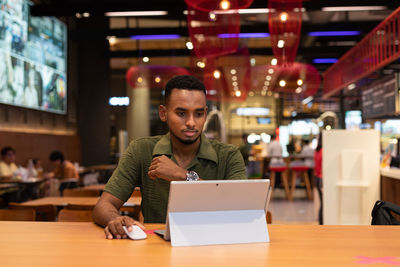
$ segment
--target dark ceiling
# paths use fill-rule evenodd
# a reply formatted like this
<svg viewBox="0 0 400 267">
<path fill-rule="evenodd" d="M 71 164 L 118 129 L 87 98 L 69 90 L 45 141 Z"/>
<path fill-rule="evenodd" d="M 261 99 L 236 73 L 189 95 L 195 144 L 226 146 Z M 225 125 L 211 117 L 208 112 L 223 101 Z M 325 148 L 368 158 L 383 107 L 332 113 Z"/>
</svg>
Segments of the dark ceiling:
<svg viewBox="0 0 400 267">
<path fill-rule="evenodd" d="M 359 41 L 386 17 L 398 7 L 398 1 L 388 0 L 354 0 L 350 1 L 340 0 L 314 0 L 304 2 L 303 6 L 306 11 L 303 17 L 302 32 L 297 61 L 312 63 L 313 58 L 339 58 Z M 32 15 L 41 16 L 74 17 L 76 13 L 88 12 L 93 16 L 104 16 L 104 12 L 117 11 L 136 11 L 167 10 L 169 15 L 161 17 L 153 17 L 156 19 L 187 20 L 183 12 L 187 7 L 183 0 L 178 1 L 152 0 L 138 1 L 116 0 L 65 0 L 61 1 L 51 0 L 37 0 L 31 9 Z M 151 34 L 179 34 L 186 37 L 188 33 L 186 26 L 181 27 L 161 28 L 129 28 L 109 30 L 107 36 L 128 37 L 132 35 Z M 251 17 L 242 16 L 241 32 L 268 32 L 267 16 L 265 14 Z M 362 12 L 322 12 L 321 8 L 333 6 L 386 6 L 386 10 Z M 352 36 L 310 37 L 307 33 L 315 31 L 360 31 L 360 35 Z M 249 47 L 250 55 L 272 55 L 272 48 L 267 47 Z M 132 51 L 117 51 L 111 52 L 111 57 L 137 57 L 142 51 L 130 50 Z M 146 51 L 147 56 L 171 56 L 171 51 L 160 49 L 151 49 Z M 254 0 L 250 8 L 268 8 L 268 1 Z M 191 53 L 186 49 L 178 49 L 173 52 L 173 56 L 187 56 Z M 317 68 L 322 72 L 328 68 L 331 64 L 316 64 Z M 77 32 L 75 36 L 80 36 Z"/>
</svg>

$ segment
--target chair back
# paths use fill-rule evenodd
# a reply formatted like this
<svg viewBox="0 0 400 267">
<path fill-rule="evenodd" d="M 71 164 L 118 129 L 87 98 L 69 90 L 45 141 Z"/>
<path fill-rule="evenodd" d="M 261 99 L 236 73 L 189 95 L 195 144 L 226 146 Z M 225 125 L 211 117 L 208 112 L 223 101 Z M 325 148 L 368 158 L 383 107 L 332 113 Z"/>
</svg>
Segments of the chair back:
<svg viewBox="0 0 400 267">
<path fill-rule="evenodd" d="M 59 212 L 57 221 L 60 222 L 93 222 L 92 215 L 92 211 L 86 210 L 75 210 L 63 209 Z"/>
<path fill-rule="evenodd" d="M 88 210 L 92 211 L 94 208 L 94 206 L 92 205 L 76 204 L 69 204 L 63 209 L 74 210 Z"/>
<path fill-rule="evenodd" d="M 35 211 L 32 209 L 26 209 L 22 210 L 0 210 L 0 221 L 35 221 L 35 216 L 36 218 Z"/>
<path fill-rule="evenodd" d="M 55 221 L 57 213 L 57 208 L 53 205 L 48 204 L 44 205 L 26 205 L 18 203 L 10 202 L 9 205 L 9 209 L 16 209 L 20 210 L 33 209 L 36 213 L 36 221 Z"/>
<path fill-rule="evenodd" d="M 63 192 L 63 196 L 68 197 L 97 197 L 99 196 L 99 192 L 95 190 L 74 189 L 73 189 L 65 189 Z"/>
</svg>

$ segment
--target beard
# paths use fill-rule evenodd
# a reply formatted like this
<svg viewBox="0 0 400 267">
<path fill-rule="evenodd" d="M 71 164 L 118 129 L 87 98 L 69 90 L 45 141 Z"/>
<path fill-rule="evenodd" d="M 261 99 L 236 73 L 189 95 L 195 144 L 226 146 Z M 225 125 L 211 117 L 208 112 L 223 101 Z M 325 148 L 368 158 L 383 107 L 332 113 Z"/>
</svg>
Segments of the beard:
<svg viewBox="0 0 400 267">
<path fill-rule="evenodd" d="M 190 145 L 194 143 L 200 138 L 201 134 L 200 134 L 194 139 L 183 139 L 174 134 L 172 131 L 170 131 L 171 135 L 172 135 L 180 142 L 185 145 Z"/>
</svg>

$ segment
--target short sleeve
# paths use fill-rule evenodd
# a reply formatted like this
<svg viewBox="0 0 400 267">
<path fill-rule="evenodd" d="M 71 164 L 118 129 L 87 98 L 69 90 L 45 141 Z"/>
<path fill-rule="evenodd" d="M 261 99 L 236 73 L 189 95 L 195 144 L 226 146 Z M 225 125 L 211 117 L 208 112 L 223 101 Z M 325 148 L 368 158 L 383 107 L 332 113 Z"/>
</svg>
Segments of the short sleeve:
<svg viewBox="0 0 400 267">
<path fill-rule="evenodd" d="M 140 168 L 140 154 L 137 141 L 133 141 L 129 146 L 127 150 L 125 151 L 118 164 L 118 166 L 112 175 L 105 187 L 104 191 L 110 193 L 124 202 L 126 202 L 130 197 L 134 189 L 138 184 L 139 176 L 141 172 Z"/>
</svg>

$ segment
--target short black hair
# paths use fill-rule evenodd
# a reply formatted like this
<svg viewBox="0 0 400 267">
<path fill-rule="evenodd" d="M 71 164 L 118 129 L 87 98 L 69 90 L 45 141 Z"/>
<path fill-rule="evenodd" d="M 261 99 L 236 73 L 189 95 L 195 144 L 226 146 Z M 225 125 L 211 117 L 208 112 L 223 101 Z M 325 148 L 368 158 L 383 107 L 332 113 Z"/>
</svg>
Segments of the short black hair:
<svg viewBox="0 0 400 267">
<path fill-rule="evenodd" d="M 307 145 L 311 142 L 307 139 L 303 139 L 303 143 L 306 145 Z"/>
<path fill-rule="evenodd" d="M 194 90 L 203 91 L 206 96 L 206 89 L 203 83 L 198 79 L 193 76 L 189 75 L 180 75 L 174 77 L 168 81 L 165 88 L 164 99 L 164 104 L 167 104 L 167 100 L 168 101 L 172 91 L 174 89 Z"/>
<path fill-rule="evenodd" d="M 16 153 L 15 149 L 14 149 L 11 147 L 9 146 L 5 146 L 7 147 L 3 147 L 1 151 L 1 156 L 4 157 L 6 156 L 9 151 L 11 151 L 15 153 Z"/>
<path fill-rule="evenodd" d="M 62 152 L 58 151 L 53 151 L 50 155 L 49 159 L 53 162 L 53 161 L 60 160 L 62 163 L 64 160 L 64 156 Z"/>
</svg>

